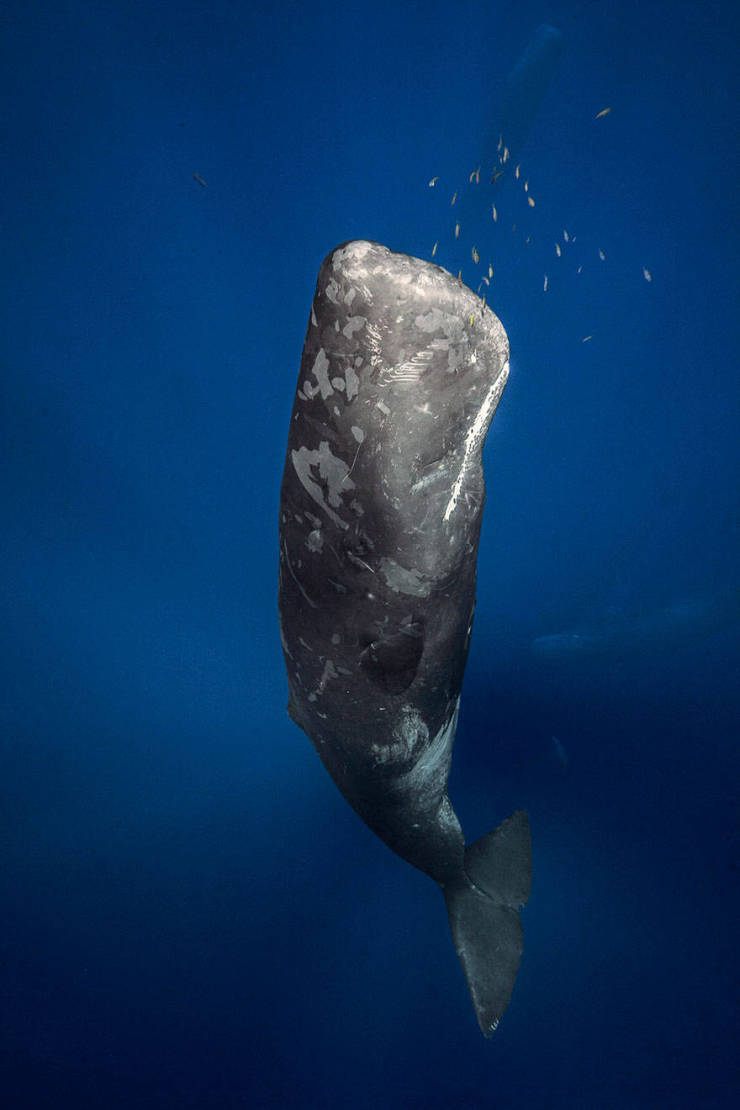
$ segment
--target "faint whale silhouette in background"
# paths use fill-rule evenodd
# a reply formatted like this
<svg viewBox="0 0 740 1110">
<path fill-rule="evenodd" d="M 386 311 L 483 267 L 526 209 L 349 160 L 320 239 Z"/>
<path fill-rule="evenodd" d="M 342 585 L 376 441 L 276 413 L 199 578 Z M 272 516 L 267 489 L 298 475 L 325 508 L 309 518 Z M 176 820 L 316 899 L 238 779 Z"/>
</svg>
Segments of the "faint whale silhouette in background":
<svg viewBox="0 0 740 1110">
<path fill-rule="evenodd" d="M 740 621 L 740 591 L 734 586 L 709 597 L 679 597 L 659 606 L 644 607 L 633 604 L 607 610 L 590 622 L 583 623 L 570 630 L 544 634 L 532 640 L 530 650 L 536 658 L 555 663 L 565 663 L 570 660 L 621 657 L 645 651 L 667 654 L 696 642 L 701 638 L 737 626 Z"/>
<path fill-rule="evenodd" d="M 502 192 L 524 186 L 524 176 L 518 181 L 518 165 L 529 136 L 558 68 L 565 41 L 562 33 L 547 23 L 537 28 L 523 52 L 501 86 L 493 94 L 486 114 L 487 120 L 483 135 L 470 150 L 470 165 L 460 180 L 455 180 L 454 206 L 449 209 L 450 223 L 447 236 L 439 239 L 447 265 L 454 274 L 461 268 L 468 274 L 472 248 L 477 241 L 479 248 L 488 237 L 485 230 L 491 219 L 491 204 L 500 204 Z"/>
<path fill-rule="evenodd" d="M 454 940 L 482 1032 L 491 1035 L 509 1001 L 522 953 L 522 928 L 518 911 L 530 895 L 531 855 L 527 814 L 516 812 L 491 833 L 468 847 L 447 794 L 447 782 L 474 611 L 477 552 L 485 494 L 480 451 L 509 373 L 509 343 L 500 321 L 472 292 L 439 267 L 366 241 L 353 241 L 332 250 L 321 266 L 304 346 L 289 435 L 281 493 L 279 609 L 293 720 L 307 733 L 337 786 L 367 825 L 399 855 L 437 881 L 443 890 Z"/>
</svg>

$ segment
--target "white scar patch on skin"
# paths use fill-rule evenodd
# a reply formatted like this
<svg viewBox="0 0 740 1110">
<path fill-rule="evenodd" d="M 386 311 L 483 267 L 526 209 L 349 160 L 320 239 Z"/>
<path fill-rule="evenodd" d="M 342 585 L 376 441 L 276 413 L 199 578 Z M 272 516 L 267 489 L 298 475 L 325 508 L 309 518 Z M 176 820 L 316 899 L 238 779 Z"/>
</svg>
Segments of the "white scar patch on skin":
<svg viewBox="0 0 740 1110">
<path fill-rule="evenodd" d="M 364 316 L 359 315 L 357 316 L 350 317 L 346 325 L 342 328 L 342 332 L 346 338 L 352 338 L 355 332 L 363 328 L 367 322 Z"/>
<path fill-rule="evenodd" d="M 345 462 L 332 454 L 327 441 L 321 441 L 318 450 L 311 450 L 303 446 L 296 450 L 291 451 L 291 460 L 296 473 L 301 483 L 310 496 L 339 527 L 347 529 L 348 525 L 335 510 L 342 507 L 342 495 L 355 487 L 355 483 L 349 477 L 349 468 Z M 325 498 L 323 486 L 311 475 L 313 468 L 317 468 L 319 477 L 327 484 L 327 494 Z"/>
<path fill-rule="evenodd" d="M 388 586 L 396 592 L 419 597 L 428 597 L 431 591 L 431 584 L 419 571 L 407 569 L 388 557 L 383 557 L 380 561 L 380 570 Z"/>
</svg>

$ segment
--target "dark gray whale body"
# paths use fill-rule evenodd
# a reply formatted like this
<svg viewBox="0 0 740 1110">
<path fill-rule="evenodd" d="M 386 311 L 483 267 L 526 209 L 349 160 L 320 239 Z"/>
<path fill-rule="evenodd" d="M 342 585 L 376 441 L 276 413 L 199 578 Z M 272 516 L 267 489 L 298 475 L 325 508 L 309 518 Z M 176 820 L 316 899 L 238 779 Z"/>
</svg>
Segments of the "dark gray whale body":
<svg viewBox="0 0 740 1110">
<path fill-rule="evenodd" d="M 431 876 L 443 888 L 453 935 L 482 1031 L 490 1036 L 509 1001 L 523 946 L 518 908 L 527 901 L 532 871 L 527 814 L 516 812 L 491 833 L 468 848 L 447 794 L 447 779 L 475 603 L 476 559 L 485 494 L 481 457 L 484 438 L 508 377 L 508 340 L 500 321 L 472 292 L 439 267 L 368 241 L 353 241 L 335 248 L 321 265 L 301 362 L 281 490 L 279 609 L 293 720 L 307 733 L 337 786 L 362 819 L 399 855 Z"/>
</svg>

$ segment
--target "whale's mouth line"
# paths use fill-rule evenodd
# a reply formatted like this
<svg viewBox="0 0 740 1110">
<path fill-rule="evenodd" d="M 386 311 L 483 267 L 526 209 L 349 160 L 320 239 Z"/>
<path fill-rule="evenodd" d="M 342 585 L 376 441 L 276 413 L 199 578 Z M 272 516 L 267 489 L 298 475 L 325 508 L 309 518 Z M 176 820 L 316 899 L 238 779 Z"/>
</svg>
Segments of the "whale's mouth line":
<svg viewBox="0 0 740 1110">
<path fill-rule="evenodd" d="M 459 472 L 453 485 L 450 497 L 443 518 L 447 522 L 459 502 L 464 483 L 472 461 L 479 454 L 491 420 L 500 400 L 509 375 L 509 361 L 506 362 L 490 387 L 485 399 L 475 419 L 466 436 L 463 457 Z"/>
</svg>

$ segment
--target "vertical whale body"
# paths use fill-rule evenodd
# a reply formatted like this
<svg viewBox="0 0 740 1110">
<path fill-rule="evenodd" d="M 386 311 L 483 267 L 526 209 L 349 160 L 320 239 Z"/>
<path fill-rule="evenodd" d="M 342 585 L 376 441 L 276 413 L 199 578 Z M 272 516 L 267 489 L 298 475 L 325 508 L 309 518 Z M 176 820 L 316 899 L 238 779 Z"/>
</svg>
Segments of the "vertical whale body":
<svg viewBox="0 0 740 1110">
<path fill-rule="evenodd" d="M 446 789 L 475 603 L 476 561 L 485 494 L 481 454 L 485 436 L 509 375 L 509 343 L 499 319 L 467 288 L 437 266 L 367 241 L 352 241 L 335 248 L 321 265 L 303 351 L 290 427 L 281 492 L 279 608 L 291 717 L 307 733 L 333 780 L 357 813 L 394 852 L 433 878 L 442 887 L 455 944 L 483 1034 L 491 1035 L 509 1001 L 523 948 L 519 910 L 530 894 L 531 858 L 527 815 L 517 811 L 489 835 L 467 847 Z"/>
</svg>

